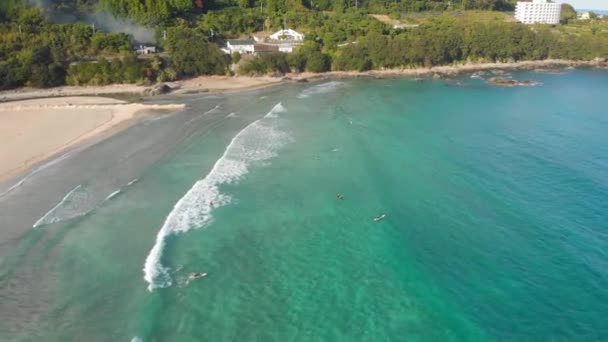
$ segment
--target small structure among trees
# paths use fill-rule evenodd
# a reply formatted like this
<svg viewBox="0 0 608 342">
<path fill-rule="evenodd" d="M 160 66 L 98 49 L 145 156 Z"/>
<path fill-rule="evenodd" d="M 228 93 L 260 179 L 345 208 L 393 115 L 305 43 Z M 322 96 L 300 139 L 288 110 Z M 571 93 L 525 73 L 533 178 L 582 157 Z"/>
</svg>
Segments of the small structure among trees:
<svg viewBox="0 0 608 342">
<path fill-rule="evenodd" d="M 157 53 L 157 48 L 154 44 L 148 43 L 135 43 L 133 47 L 134 50 L 137 55 L 144 55 L 153 54 Z"/>
</svg>

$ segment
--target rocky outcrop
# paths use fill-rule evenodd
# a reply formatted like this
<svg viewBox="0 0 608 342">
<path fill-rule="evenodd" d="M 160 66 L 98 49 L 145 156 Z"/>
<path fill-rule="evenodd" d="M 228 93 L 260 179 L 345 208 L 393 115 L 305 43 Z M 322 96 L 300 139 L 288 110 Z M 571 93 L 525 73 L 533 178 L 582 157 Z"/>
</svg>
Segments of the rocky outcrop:
<svg viewBox="0 0 608 342">
<path fill-rule="evenodd" d="M 143 91 L 143 94 L 147 96 L 155 96 L 170 93 L 173 89 L 167 85 L 163 83 L 159 83 L 151 87 L 147 88 Z"/>
<path fill-rule="evenodd" d="M 492 83 L 496 85 L 509 87 L 520 86 L 534 86 L 541 85 L 542 83 L 534 81 L 526 80 L 520 81 L 507 78 L 499 77 L 493 77 L 488 79 L 488 82 Z"/>
</svg>

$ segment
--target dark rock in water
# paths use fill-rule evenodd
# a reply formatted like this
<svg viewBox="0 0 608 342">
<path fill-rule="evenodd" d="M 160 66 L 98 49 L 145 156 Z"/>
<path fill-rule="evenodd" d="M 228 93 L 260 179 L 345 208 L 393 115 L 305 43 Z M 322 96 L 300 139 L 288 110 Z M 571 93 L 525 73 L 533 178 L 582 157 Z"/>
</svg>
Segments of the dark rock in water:
<svg viewBox="0 0 608 342">
<path fill-rule="evenodd" d="M 167 85 L 163 83 L 160 83 L 144 90 L 144 95 L 151 96 L 155 96 L 159 95 L 166 94 L 172 91 L 172 88 Z"/>
<path fill-rule="evenodd" d="M 527 80 L 521 81 L 506 78 L 500 77 L 493 77 L 489 79 L 487 81 L 500 86 L 514 87 L 512 86 L 534 86 L 541 85 L 541 83 L 539 82 Z"/>
<path fill-rule="evenodd" d="M 305 78 L 300 78 L 302 79 L 296 79 L 296 82 L 301 83 L 308 83 L 309 81 L 309 80 Z"/>
<path fill-rule="evenodd" d="M 551 68 L 538 68 L 533 70 L 537 73 L 556 74 L 560 74 L 564 72 L 563 71 L 559 69 Z"/>
</svg>

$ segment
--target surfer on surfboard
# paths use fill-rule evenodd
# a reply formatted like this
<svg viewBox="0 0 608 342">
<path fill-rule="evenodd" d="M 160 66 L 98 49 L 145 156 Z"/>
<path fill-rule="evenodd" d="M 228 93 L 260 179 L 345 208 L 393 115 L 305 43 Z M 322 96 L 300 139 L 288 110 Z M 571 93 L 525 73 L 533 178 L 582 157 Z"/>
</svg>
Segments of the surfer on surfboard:
<svg viewBox="0 0 608 342">
<path fill-rule="evenodd" d="M 200 278 L 207 276 L 207 273 L 195 272 L 192 273 L 191 272 L 188 278 L 190 280 L 192 280 Z"/>
<path fill-rule="evenodd" d="M 383 220 L 386 216 L 386 214 L 381 214 L 377 216 L 374 219 L 375 222 L 378 222 Z"/>
</svg>

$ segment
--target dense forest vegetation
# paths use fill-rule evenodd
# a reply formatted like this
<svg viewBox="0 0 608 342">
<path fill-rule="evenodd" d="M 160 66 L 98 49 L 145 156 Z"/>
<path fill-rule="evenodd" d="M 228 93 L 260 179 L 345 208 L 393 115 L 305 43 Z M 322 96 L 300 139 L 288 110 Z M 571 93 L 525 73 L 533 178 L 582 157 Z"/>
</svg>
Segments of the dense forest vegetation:
<svg viewBox="0 0 608 342">
<path fill-rule="evenodd" d="M 506 15 L 494 17 L 493 12 L 463 12 L 464 9 L 491 10 L 512 10 L 511 0 L 269 0 L 1 0 L 0 5 L 0 90 L 24 86 L 47 87 L 65 84 L 82 85 L 167 81 L 198 75 L 231 73 L 231 63 L 241 59 L 239 55 L 229 56 L 222 53 L 219 46 L 225 38 L 245 37 L 256 31 L 277 29 L 285 25 L 306 32 L 306 43 L 292 54 L 271 53 L 241 60 L 238 72 L 245 74 L 260 74 L 295 71 L 360 70 L 387 68 L 430 66 L 469 61 L 510 61 L 554 58 L 589 60 L 598 57 L 608 57 L 608 22 L 575 23 L 575 11 L 567 6 L 562 19 L 566 26 L 528 26 L 505 21 Z M 101 13 L 144 25 L 166 53 L 152 58 L 137 58 L 131 48 L 135 38 L 119 25 L 107 27 L 89 25 Z M 419 11 L 452 11 L 448 14 L 431 13 L 415 27 L 399 29 L 370 17 L 370 13 L 388 13 L 391 18 L 407 20 Z M 462 13 L 480 13 L 476 16 L 467 16 Z"/>
<path fill-rule="evenodd" d="M 331 11 L 341 12 L 353 8 L 375 13 L 389 13 L 456 10 L 454 9 L 513 10 L 515 0 L 3 0 L 0 6 L 0 12 L 6 12 L 15 8 L 31 6 L 43 6 L 47 11 L 57 13 L 69 13 L 74 15 L 91 13 L 97 10 L 106 10 L 115 15 L 129 18 L 143 24 L 156 24 L 167 23 L 177 18 L 192 18 L 204 12 L 230 8 L 247 9 L 260 9 L 266 18 L 300 10 Z"/>
</svg>

